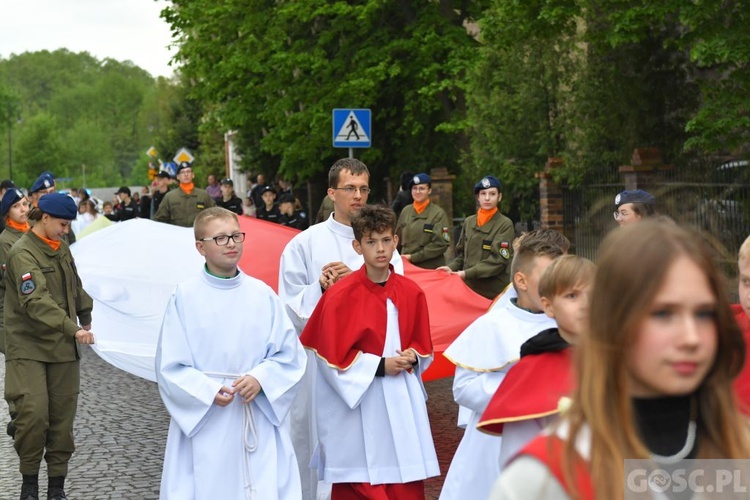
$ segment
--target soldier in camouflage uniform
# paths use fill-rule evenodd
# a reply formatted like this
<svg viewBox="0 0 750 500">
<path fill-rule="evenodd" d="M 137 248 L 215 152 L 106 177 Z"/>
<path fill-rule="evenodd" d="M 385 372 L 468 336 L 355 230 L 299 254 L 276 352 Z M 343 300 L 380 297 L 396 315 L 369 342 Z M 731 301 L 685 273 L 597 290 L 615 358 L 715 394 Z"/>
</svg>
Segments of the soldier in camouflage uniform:
<svg viewBox="0 0 750 500">
<path fill-rule="evenodd" d="M 431 187 L 431 178 L 425 173 L 421 173 L 414 176 L 409 183 L 409 187 L 413 200 L 412 204 L 404 207 L 399 217 L 396 232 L 399 237 L 399 250 L 403 259 L 408 260 L 419 267 L 427 269 L 435 269 L 446 264 L 444 255 L 450 243 L 450 224 L 447 216 L 443 209 L 430 201 Z"/>
<path fill-rule="evenodd" d="M 515 234 L 513 222 L 499 212 L 498 206 L 502 198 L 500 181 L 492 176 L 486 176 L 475 185 L 474 192 L 479 203 L 477 214 L 467 217 L 464 222 L 459 240 L 456 245 L 456 257 L 446 266 L 439 268 L 459 275 L 472 290 L 489 299 L 493 299 L 510 283 L 510 265 L 512 258 L 512 244 Z"/>
</svg>

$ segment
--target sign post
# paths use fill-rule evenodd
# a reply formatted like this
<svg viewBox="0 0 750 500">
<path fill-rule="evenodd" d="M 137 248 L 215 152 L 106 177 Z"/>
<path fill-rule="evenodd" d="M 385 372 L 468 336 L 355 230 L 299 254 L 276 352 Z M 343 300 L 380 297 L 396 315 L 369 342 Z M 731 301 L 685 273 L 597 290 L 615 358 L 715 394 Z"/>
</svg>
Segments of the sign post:
<svg viewBox="0 0 750 500">
<path fill-rule="evenodd" d="M 332 140 L 334 148 L 349 148 L 349 157 L 353 159 L 353 148 L 367 148 L 371 147 L 371 109 L 333 109 L 332 118 Z"/>
</svg>

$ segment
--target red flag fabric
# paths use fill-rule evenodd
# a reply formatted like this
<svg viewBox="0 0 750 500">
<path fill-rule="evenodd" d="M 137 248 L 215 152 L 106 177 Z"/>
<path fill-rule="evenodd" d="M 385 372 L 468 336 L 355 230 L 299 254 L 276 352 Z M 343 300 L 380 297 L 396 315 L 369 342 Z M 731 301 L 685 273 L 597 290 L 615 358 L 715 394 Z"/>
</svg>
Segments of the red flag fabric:
<svg viewBox="0 0 750 500">
<path fill-rule="evenodd" d="M 425 381 L 452 376 L 456 367 L 444 358 L 441 354 L 464 329 L 478 317 L 486 312 L 491 301 L 477 294 L 467 287 L 459 276 L 440 271 L 422 269 L 404 260 L 405 275 L 416 282 L 425 293 L 428 305 L 432 340 L 435 353 L 435 360 L 423 377 Z M 283 249 L 298 231 L 281 225 L 249 217 L 240 216 L 240 226 L 246 234 L 245 246 L 240 266 L 245 272 L 265 282 L 275 290 L 278 290 L 279 261 Z"/>
<path fill-rule="evenodd" d="M 264 282 L 278 292 L 278 281 L 280 257 L 287 243 L 297 234 L 299 230 L 275 223 L 257 219 L 253 217 L 239 216 L 241 230 L 246 233 L 243 253 L 239 265 L 244 272 Z"/>
</svg>

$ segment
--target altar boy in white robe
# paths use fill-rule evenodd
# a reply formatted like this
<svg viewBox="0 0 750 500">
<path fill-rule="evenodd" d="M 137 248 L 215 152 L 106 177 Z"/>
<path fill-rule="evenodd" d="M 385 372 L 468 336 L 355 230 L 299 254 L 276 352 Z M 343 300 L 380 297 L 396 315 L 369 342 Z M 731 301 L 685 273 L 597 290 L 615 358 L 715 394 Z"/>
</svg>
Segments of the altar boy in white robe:
<svg viewBox="0 0 750 500">
<path fill-rule="evenodd" d="M 395 273 L 390 261 L 399 239 L 395 235 L 396 216 L 391 209 L 381 206 L 364 206 L 352 220 L 354 235 L 353 247 L 364 259 L 364 266 L 330 287 L 322 297 L 301 335 L 302 344 L 315 353 L 319 373 L 315 380 L 317 429 L 318 433 L 317 468 L 320 479 L 332 484 L 331 500 L 346 500 L 359 498 L 400 499 L 424 498 L 424 479 L 439 475 L 439 467 L 430 430 L 421 375 L 431 362 L 433 353 L 425 294 L 413 281 Z"/>
<path fill-rule="evenodd" d="M 505 299 L 501 298 L 498 306 L 477 319 L 444 351 L 444 356 L 456 365 L 453 387 L 454 400 L 463 408 L 468 409 L 468 421 L 465 432 L 451 462 L 440 496 L 440 500 L 458 500 L 488 497 L 493 483 L 500 473 L 501 436 L 485 434 L 477 428 L 479 419 L 508 371 L 519 359 L 522 344 L 540 332 L 557 326 L 555 321 L 544 314 L 538 287 L 540 276 L 553 260 L 566 252 L 568 246 L 567 239 L 550 229 L 538 229 L 523 235 L 515 245 L 511 271 L 513 287 L 516 293 Z"/>
<path fill-rule="evenodd" d="M 261 499 L 301 499 L 300 480 L 289 432 L 288 414 L 298 383 L 305 371 L 306 356 L 280 300 L 270 287 L 240 271 L 237 266 L 242 253 L 245 234 L 240 229 L 237 216 L 226 209 L 216 207 L 203 210 L 194 221 L 196 248 L 206 261 L 204 269 L 178 286 L 172 295 L 164 317 L 156 355 L 156 373 L 160 394 L 171 416 L 159 498 L 166 500 Z"/>
<path fill-rule="evenodd" d="M 290 240 L 280 257 L 278 292 L 289 316 L 300 334 L 325 291 L 336 282 L 362 266 L 364 261 L 361 255 L 357 254 L 352 246 L 354 235 L 351 225 L 351 220 L 367 202 L 370 191 L 369 184 L 370 175 L 367 166 L 362 162 L 353 158 L 338 159 L 331 167 L 328 176 L 328 195 L 333 202 L 334 211 L 326 221 L 313 225 Z M 314 464 L 318 458 L 312 455 L 317 442 L 317 429 L 314 419 L 313 405 L 316 370 L 316 363 L 309 361 L 306 374 L 291 411 L 292 439 L 298 459 L 304 500 L 330 500 L 330 487 L 317 481 L 317 473 L 310 468 L 311 457 Z M 393 253 L 392 263 L 396 273 L 403 274 L 403 263 L 397 251 Z"/>
</svg>

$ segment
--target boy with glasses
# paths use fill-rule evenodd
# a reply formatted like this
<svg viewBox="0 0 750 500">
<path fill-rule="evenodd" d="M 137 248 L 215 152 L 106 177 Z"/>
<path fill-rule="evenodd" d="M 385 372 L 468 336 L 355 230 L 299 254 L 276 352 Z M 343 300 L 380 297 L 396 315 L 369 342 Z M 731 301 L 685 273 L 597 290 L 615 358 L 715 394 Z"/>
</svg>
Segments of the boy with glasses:
<svg viewBox="0 0 750 500">
<path fill-rule="evenodd" d="M 176 171 L 176 177 L 179 182 L 179 188 L 171 190 L 163 197 L 158 209 L 154 215 L 153 220 L 184 227 L 192 227 L 195 219 L 199 212 L 207 208 L 215 206 L 215 202 L 205 190 L 195 187 L 193 182 L 194 174 L 190 163 L 181 161 Z"/>
<path fill-rule="evenodd" d="M 237 215 L 223 208 L 215 207 L 204 210 L 196 217 L 194 228 L 197 250 L 205 259 L 205 267 L 200 274 L 179 285 L 171 296 L 162 325 L 155 362 L 160 394 L 171 417 L 164 462 L 160 497 L 164 499 L 208 498 L 301 498 L 300 482 L 288 426 L 287 416 L 295 396 L 297 383 L 304 374 L 306 358 L 293 326 L 284 312 L 282 303 L 270 287 L 240 271 L 237 266 L 242 253 L 245 234 L 240 229 Z M 216 321 L 216 311 L 222 311 L 220 322 Z"/>
</svg>

